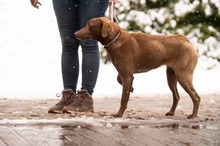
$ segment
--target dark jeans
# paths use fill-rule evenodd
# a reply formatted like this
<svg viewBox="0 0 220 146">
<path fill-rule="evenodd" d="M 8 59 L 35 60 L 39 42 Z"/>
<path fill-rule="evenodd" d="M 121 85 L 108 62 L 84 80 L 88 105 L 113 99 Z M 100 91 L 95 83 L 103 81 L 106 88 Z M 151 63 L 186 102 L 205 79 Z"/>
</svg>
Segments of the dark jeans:
<svg viewBox="0 0 220 146">
<path fill-rule="evenodd" d="M 96 83 L 99 69 L 99 61 L 100 59 L 98 45 L 97 41 L 93 40 L 85 41 L 79 41 L 75 38 L 74 33 L 78 30 L 86 26 L 88 20 L 92 19 L 92 18 L 104 16 L 106 10 L 108 6 L 108 0 L 53 0 L 53 5 L 55 13 L 57 20 L 59 30 L 62 44 L 62 56 L 61 60 L 62 70 L 63 83 L 64 89 L 69 88 L 73 89 L 74 92 L 76 89 L 79 73 L 79 65 L 78 48 L 80 44 L 82 48 L 82 89 L 87 89 L 90 94 L 92 94 Z"/>
</svg>

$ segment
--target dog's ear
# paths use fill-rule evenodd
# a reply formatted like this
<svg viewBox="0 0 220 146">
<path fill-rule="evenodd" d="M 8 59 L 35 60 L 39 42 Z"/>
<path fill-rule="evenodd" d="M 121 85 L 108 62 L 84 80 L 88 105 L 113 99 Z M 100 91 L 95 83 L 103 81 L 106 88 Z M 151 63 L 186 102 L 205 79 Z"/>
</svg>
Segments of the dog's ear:
<svg viewBox="0 0 220 146">
<path fill-rule="evenodd" d="M 113 29 L 113 28 L 109 22 L 103 22 L 102 31 L 102 37 L 105 38 L 111 33 L 112 33 Z"/>
</svg>

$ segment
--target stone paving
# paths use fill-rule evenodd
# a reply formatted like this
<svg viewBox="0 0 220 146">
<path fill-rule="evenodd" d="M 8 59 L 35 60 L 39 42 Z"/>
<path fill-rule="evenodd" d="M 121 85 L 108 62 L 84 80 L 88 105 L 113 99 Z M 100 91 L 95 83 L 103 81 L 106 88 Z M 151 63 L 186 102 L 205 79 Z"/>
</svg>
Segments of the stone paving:
<svg viewBox="0 0 220 146">
<path fill-rule="evenodd" d="M 192 103 L 190 99 L 187 95 L 182 95 L 180 102 L 174 117 L 167 117 L 163 115 L 169 110 L 172 99 L 169 95 L 152 96 L 146 98 L 132 97 L 129 102 L 128 108 L 123 117 L 121 118 L 114 118 L 110 115 L 118 110 L 120 99 L 116 98 L 108 98 L 94 99 L 95 109 L 95 113 L 73 114 L 60 114 L 56 115 L 47 113 L 47 109 L 59 100 L 24 100 L 0 99 L 0 146 L 36 146 L 40 145 L 51 146 L 126 146 L 208 146 L 220 146 L 220 96 L 217 94 L 212 94 L 210 95 L 203 95 L 198 118 L 191 120 L 186 118 L 192 109 Z"/>
</svg>

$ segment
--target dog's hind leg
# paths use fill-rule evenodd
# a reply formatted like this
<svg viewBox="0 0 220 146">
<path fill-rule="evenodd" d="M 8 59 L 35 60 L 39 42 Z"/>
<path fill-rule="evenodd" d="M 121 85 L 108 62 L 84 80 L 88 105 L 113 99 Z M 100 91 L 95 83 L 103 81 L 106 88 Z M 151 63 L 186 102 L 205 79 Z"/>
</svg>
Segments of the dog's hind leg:
<svg viewBox="0 0 220 146">
<path fill-rule="evenodd" d="M 169 67 L 168 66 L 166 71 L 167 75 L 167 79 L 168 85 L 171 91 L 172 91 L 173 99 L 173 103 L 171 109 L 170 108 L 169 112 L 166 113 L 166 116 L 173 116 L 175 112 L 179 99 L 180 99 L 179 94 L 177 88 L 177 81 L 175 73 L 173 69 Z"/>
<path fill-rule="evenodd" d="M 191 113 L 188 117 L 188 119 L 191 119 L 197 117 L 198 110 L 199 108 L 200 100 L 201 100 L 199 95 L 197 93 L 193 86 L 192 82 L 193 78 L 193 72 L 189 72 L 188 70 L 183 70 L 180 72 L 176 73 L 177 79 L 180 84 L 187 93 L 188 93 L 192 100 L 193 104 L 193 110 L 192 115 Z"/>
</svg>

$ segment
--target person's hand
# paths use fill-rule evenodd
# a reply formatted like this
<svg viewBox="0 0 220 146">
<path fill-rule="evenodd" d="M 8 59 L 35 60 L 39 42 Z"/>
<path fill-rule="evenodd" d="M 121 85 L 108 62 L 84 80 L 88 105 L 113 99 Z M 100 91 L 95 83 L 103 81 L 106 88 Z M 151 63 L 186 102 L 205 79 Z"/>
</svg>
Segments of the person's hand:
<svg viewBox="0 0 220 146">
<path fill-rule="evenodd" d="M 113 1 L 114 4 L 118 1 L 116 0 L 108 0 L 109 3 L 112 3 Z"/>
<path fill-rule="evenodd" d="M 30 0 L 32 6 L 33 6 L 38 9 L 39 7 L 40 5 L 41 7 L 41 3 L 37 0 Z"/>
</svg>

